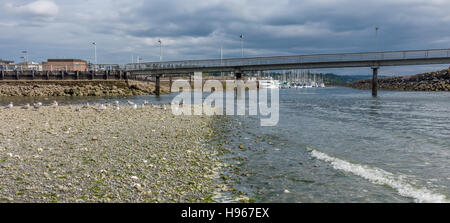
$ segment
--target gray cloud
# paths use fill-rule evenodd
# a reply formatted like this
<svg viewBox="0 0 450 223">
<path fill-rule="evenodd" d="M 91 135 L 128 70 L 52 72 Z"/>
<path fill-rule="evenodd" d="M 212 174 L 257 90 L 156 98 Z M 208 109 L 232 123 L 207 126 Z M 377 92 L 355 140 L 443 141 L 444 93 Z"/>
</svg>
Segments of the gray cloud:
<svg viewBox="0 0 450 223">
<path fill-rule="evenodd" d="M 245 33 L 245 51 L 247 56 L 260 56 L 388 50 L 436 48 L 448 48 L 450 41 L 450 26 L 449 1 L 431 0 L 362 1 L 358 0 L 304 0 L 300 1 L 278 0 L 210 0 L 206 1 L 160 0 L 145 1 L 103 0 L 59 1 L 43 0 L 4 0 L 5 4 L 0 7 L 0 28 L 3 32 L 0 36 L 0 58 L 19 60 L 21 50 L 28 49 L 31 59 L 40 60 L 51 57 L 75 57 L 91 60 L 93 52 L 91 42 L 96 41 L 98 45 L 98 60 L 103 63 L 126 63 L 140 55 L 146 61 L 155 61 L 159 59 L 158 38 L 163 40 L 165 60 L 217 58 L 223 45 L 225 57 L 240 57 L 239 34 Z M 381 26 L 377 45 L 374 26 Z M 400 73 L 398 68 L 387 68 L 382 72 Z M 358 73 L 362 71 L 342 70 L 338 72 Z M 404 68 L 405 73 L 413 73 L 410 68 Z"/>
</svg>

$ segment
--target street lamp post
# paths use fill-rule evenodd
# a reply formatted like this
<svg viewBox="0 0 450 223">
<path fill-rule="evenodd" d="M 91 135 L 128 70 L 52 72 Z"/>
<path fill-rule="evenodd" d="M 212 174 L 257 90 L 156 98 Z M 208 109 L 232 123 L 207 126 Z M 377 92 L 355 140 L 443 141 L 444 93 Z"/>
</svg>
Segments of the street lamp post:
<svg viewBox="0 0 450 223">
<path fill-rule="evenodd" d="M 223 43 L 221 46 L 220 52 L 221 66 L 223 66 Z M 223 72 L 221 72 L 221 76 L 223 76 Z"/>
<path fill-rule="evenodd" d="M 162 62 L 162 42 L 163 41 L 159 40 L 160 46 L 160 62 Z"/>
<path fill-rule="evenodd" d="M 98 71 L 96 70 L 97 68 L 97 53 L 96 46 L 96 42 L 91 43 L 94 45 L 94 71 Z"/>
<path fill-rule="evenodd" d="M 380 28 L 377 26 L 375 28 L 376 34 L 375 38 L 376 36 L 376 45 L 377 51 L 380 51 L 379 47 L 379 43 L 378 32 Z"/>
<path fill-rule="evenodd" d="M 244 35 L 242 34 L 240 35 L 241 45 L 241 53 L 242 59 L 244 56 L 244 41 L 243 43 Z"/>
<path fill-rule="evenodd" d="M 24 56 L 23 58 L 25 63 L 29 62 L 28 61 L 28 52 L 27 51 L 23 51 L 21 52 L 25 55 Z"/>
</svg>

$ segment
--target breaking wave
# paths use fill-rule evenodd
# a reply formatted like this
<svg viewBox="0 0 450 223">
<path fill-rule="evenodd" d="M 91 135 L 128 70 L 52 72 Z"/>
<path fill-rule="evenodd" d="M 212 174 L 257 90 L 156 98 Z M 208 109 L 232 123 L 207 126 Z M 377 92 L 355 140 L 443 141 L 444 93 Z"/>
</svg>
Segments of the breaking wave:
<svg viewBox="0 0 450 223">
<path fill-rule="evenodd" d="M 406 197 L 413 198 L 416 202 L 423 203 L 421 202 L 430 203 L 448 203 L 446 196 L 429 190 L 425 188 L 421 188 L 406 182 L 402 176 L 396 176 L 395 174 L 385 171 L 381 169 L 367 166 L 363 165 L 355 164 L 328 155 L 322 152 L 313 149 L 309 149 L 311 153 L 312 157 L 330 163 L 333 168 L 339 170 L 351 173 L 362 178 L 366 179 L 375 184 L 386 185 L 397 190 L 400 195 Z"/>
</svg>

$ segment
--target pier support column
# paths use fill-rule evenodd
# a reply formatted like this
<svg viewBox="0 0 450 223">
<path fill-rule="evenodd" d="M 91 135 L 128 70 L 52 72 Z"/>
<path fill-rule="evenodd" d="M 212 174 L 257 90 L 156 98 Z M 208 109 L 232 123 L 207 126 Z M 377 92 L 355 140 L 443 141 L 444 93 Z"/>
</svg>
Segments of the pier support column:
<svg viewBox="0 0 450 223">
<path fill-rule="evenodd" d="M 372 67 L 373 72 L 372 85 L 372 95 L 373 97 L 377 97 L 378 83 L 377 78 L 378 80 L 378 71 L 379 67 Z"/>
<path fill-rule="evenodd" d="M 1 72 L 1 75 L 0 80 L 4 80 L 5 72 L 3 69 Z"/>
<path fill-rule="evenodd" d="M 16 79 L 19 80 L 20 79 L 19 75 L 19 71 L 17 70 L 15 70 Z"/>
<path fill-rule="evenodd" d="M 160 94 L 160 76 L 162 75 L 157 74 L 155 77 L 156 81 L 155 79 L 155 93 L 158 97 Z"/>
<path fill-rule="evenodd" d="M 169 90 L 171 94 L 172 83 L 173 85 L 172 75 L 170 75 L 169 78 Z"/>
<path fill-rule="evenodd" d="M 241 80 L 242 78 L 242 72 L 238 71 L 237 72 L 236 70 L 235 75 L 236 80 Z"/>
</svg>

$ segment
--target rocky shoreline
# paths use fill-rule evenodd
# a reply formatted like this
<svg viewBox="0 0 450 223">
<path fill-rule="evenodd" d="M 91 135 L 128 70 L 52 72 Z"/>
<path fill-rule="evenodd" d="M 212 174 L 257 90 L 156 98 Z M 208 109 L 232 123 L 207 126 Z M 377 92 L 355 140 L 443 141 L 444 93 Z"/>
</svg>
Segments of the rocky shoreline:
<svg viewBox="0 0 450 223">
<path fill-rule="evenodd" d="M 212 124 L 215 120 L 213 116 L 174 116 L 169 109 L 165 110 L 157 107 L 149 106 L 133 109 L 129 106 L 121 106 L 119 111 L 109 108 L 102 110 L 77 106 L 66 106 L 52 107 L 46 106 L 38 109 L 24 109 L 17 107 L 0 109 L 0 178 L 0 202 L 187 202 L 213 202 L 212 198 L 219 187 L 215 179 L 220 164 L 215 150 L 209 147 L 209 141 L 214 132 Z"/>
<path fill-rule="evenodd" d="M 378 79 L 378 85 L 379 89 L 389 90 L 412 91 L 450 91 L 450 69 L 426 73 L 418 74 L 413 76 L 405 77 L 394 77 L 384 78 Z M 346 85 L 353 88 L 362 89 L 372 89 L 372 79 L 365 79 Z"/>
<path fill-rule="evenodd" d="M 18 96 L 31 97 L 67 96 L 127 96 L 138 95 L 155 94 L 155 84 L 150 82 L 115 80 L 91 81 L 57 80 L 59 81 L 4 81 L 0 82 L 0 97 Z M 164 94 L 169 93 L 170 91 L 168 86 L 161 86 L 161 93 Z"/>
</svg>

